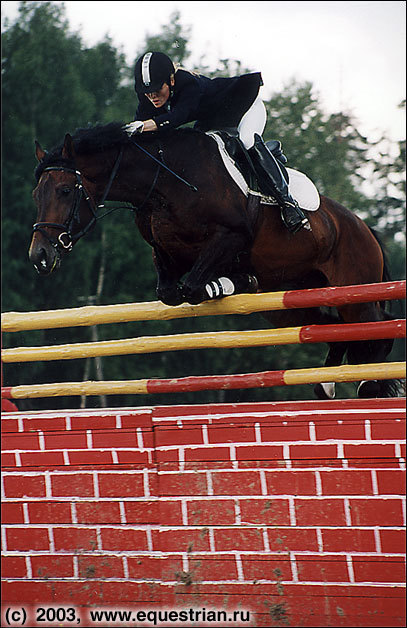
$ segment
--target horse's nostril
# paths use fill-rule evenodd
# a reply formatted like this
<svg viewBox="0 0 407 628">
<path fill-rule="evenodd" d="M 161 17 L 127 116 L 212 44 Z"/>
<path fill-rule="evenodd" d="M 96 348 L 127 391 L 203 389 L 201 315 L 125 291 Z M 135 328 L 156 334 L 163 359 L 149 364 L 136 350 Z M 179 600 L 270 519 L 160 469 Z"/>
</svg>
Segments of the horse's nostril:
<svg viewBox="0 0 407 628">
<path fill-rule="evenodd" d="M 46 269 L 47 267 L 47 257 L 46 253 L 44 249 L 41 249 L 39 257 L 39 263 L 42 268 Z"/>
<path fill-rule="evenodd" d="M 31 256 L 30 256 L 34 266 L 38 273 L 43 273 L 47 271 L 48 269 L 48 257 L 45 249 L 41 248 L 35 255 Z"/>
</svg>

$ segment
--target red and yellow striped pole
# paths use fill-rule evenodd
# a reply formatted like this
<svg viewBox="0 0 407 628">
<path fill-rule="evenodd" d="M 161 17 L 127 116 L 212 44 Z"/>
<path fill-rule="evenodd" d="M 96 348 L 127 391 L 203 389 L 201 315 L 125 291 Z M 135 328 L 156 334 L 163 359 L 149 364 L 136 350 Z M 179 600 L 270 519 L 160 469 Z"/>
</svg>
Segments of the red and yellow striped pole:
<svg viewBox="0 0 407 628">
<path fill-rule="evenodd" d="M 260 388 L 278 386 L 285 386 L 326 382 L 346 382 L 366 380 L 400 379 L 406 377 L 406 366 L 403 361 L 393 363 L 385 363 L 299 369 L 242 374 L 211 376 L 196 376 L 168 379 L 147 379 L 123 381 L 78 382 L 58 383 L 8 387 L 2 389 L 2 398 L 11 399 L 90 395 L 143 394 L 181 392 L 190 392 L 204 390 Z"/>
<path fill-rule="evenodd" d="M 114 323 L 150 320 L 167 320 L 190 317 L 237 314 L 248 314 L 256 312 L 325 306 L 339 306 L 344 304 L 401 299 L 405 298 L 406 286 L 405 280 L 381 283 L 266 293 L 233 295 L 219 300 L 205 302 L 198 305 L 183 304 L 175 307 L 167 306 L 160 302 L 131 303 L 101 306 L 92 306 L 35 312 L 7 312 L 2 314 L 2 331 L 10 332 Z"/>
<path fill-rule="evenodd" d="M 210 348 L 235 348 L 323 342 L 354 341 L 390 338 L 401 338 L 405 336 L 406 330 L 405 320 L 331 325 L 313 325 L 300 327 L 228 332 L 211 332 L 145 337 L 118 340 L 36 347 L 21 347 L 2 350 L 2 359 L 4 363 L 17 362 L 62 360 L 104 356 L 123 355 Z"/>
</svg>

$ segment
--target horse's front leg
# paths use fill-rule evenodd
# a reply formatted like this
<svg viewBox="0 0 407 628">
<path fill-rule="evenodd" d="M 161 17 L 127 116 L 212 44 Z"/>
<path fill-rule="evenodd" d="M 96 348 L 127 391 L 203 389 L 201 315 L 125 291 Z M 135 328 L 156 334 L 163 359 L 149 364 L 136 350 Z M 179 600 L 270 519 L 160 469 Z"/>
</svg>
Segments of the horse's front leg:
<svg viewBox="0 0 407 628">
<path fill-rule="evenodd" d="M 153 259 L 157 273 L 157 286 L 156 290 L 157 298 L 166 305 L 175 306 L 179 305 L 185 300 L 179 283 L 182 274 L 170 257 L 161 249 L 156 245 L 153 250 Z"/>
<path fill-rule="evenodd" d="M 243 251 L 247 251 L 249 246 L 249 238 L 248 234 L 242 231 L 233 231 L 224 226 L 219 226 L 200 253 L 192 268 L 185 279 L 181 284 L 181 288 L 184 300 L 191 304 L 197 304 L 216 296 L 224 296 L 224 294 L 211 294 L 211 288 L 209 284 L 215 277 L 219 277 L 221 273 L 230 272 L 232 268 L 237 266 L 237 261 L 238 257 Z"/>
</svg>

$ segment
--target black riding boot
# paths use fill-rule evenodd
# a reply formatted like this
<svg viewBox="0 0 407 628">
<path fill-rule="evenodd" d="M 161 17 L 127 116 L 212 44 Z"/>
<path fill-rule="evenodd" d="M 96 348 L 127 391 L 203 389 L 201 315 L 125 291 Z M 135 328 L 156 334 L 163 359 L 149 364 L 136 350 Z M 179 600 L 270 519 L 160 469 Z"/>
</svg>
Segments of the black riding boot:
<svg viewBox="0 0 407 628">
<path fill-rule="evenodd" d="M 281 209 L 281 216 L 284 223 L 289 230 L 294 233 L 303 227 L 312 230 L 309 221 L 305 214 L 296 201 L 289 192 L 287 183 L 285 179 L 278 163 L 274 156 L 268 149 L 259 135 L 255 133 L 255 144 L 248 152 L 252 160 L 258 178 L 262 193 L 275 197 Z"/>
</svg>

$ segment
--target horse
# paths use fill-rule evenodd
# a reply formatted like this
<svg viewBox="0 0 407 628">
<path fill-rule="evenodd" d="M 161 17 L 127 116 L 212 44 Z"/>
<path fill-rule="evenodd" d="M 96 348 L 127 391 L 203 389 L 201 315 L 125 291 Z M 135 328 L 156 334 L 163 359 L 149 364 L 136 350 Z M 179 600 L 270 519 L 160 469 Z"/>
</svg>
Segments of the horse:
<svg viewBox="0 0 407 628">
<path fill-rule="evenodd" d="M 293 235 L 282 223 L 278 207 L 261 202 L 253 209 L 224 166 L 216 143 L 207 133 L 189 128 L 183 128 L 129 137 L 120 122 L 77 130 L 72 137 L 68 132 L 60 144 L 48 152 L 35 140 L 37 163 L 35 174 L 37 184 L 32 194 L 38 210 L 29 250 L 29 258 L 41 275 L 47 275 L 59 267 L 63 258 L 84 235 L 95 226 L 105 201 L 130 203 L 135 215 L 135 222 L 141 235 L 150 245 L 157 274 L 157 298 L 167 305 L 175 306 L 185 302 L 196 304 L 209 299 L 207 286 L 223 277 L 229 278 L 235 292 L 270 291 L 374 283 L 390 280 L 383 249 L 376 234 L 356 215 L 333 199 L 321 195 L 319 210 L 307 213 L 313 230 L 302 229 Z M 267 320 L 278 326 L 378 321 L 393 318 L 385 309 L 385 302 L 340 305 L 336 308 L 306 308 L 263 313 Z M 394 340 L 330 342 L 324 366 L 339 366 L 346 357 L 349 364 L 383 362 L 391 351 Z M 397 396 L 395 380 L 361 382 L 357 393 L 359 397 Z M 314 390 L 318 399 L 334 398 L 334 385 L 318 384 Z"/>
</svg>

